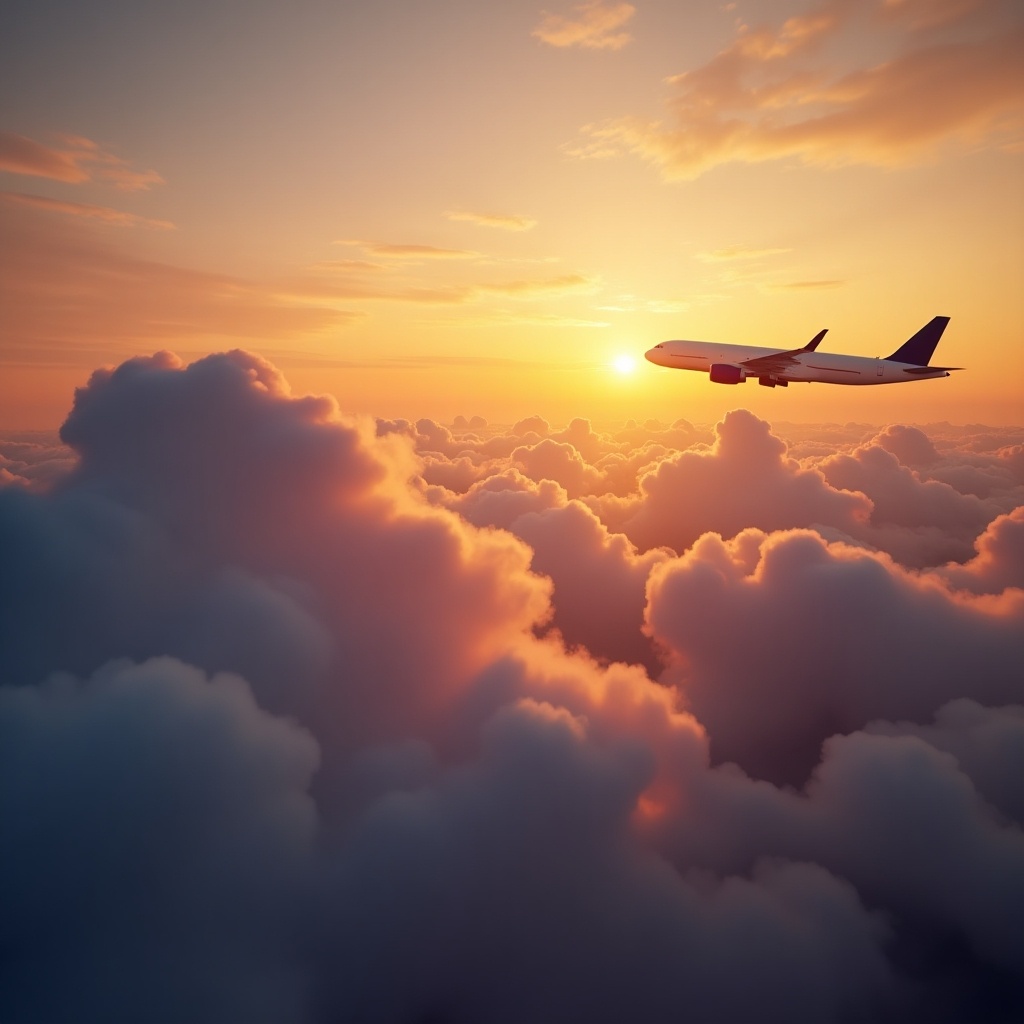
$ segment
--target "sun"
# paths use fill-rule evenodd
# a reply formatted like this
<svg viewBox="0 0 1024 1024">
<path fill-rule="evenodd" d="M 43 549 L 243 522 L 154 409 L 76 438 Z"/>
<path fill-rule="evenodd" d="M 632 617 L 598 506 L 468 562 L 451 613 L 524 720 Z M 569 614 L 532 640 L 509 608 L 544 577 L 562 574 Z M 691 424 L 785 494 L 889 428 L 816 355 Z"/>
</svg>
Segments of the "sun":
<svg viewBox="0 0 1024 1024">
<path fill-rule="evenodd" d="M 635 358 L 626 354 L 620 354 L 613 359 L 610 366 L 618 373 L 622 375 L 627 375 L 632 373 L 636 370 L 637 363 Z"/>
</svg>

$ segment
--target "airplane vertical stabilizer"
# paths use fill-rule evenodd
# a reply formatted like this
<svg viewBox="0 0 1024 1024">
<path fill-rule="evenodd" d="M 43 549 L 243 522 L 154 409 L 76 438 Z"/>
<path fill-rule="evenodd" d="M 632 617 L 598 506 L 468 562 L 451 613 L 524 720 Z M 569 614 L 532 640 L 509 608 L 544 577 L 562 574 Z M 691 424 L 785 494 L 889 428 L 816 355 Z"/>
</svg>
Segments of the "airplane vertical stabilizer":
<svg viewBox="0 0 1024 1024">
<path fill-rule="evenodd" d="M 887 356 L 888 360 L 921 366 L 927 366 L 940 338 L 950 319 L 949 317 L 937 316 L 922 328 L 891 355 Z"/>
</svg>

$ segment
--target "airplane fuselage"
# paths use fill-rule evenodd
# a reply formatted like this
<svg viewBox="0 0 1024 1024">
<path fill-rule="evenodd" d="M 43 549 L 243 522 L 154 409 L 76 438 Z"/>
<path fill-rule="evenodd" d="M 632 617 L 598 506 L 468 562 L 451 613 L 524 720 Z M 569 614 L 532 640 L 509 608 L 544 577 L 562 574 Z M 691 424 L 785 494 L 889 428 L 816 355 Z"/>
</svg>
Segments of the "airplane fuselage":
<svg viewBox="0 0 1024 1024">
<path fill-rule="evenodd" d="M 758 377 L 763 383 L 784 385 L 790 382 L 818 382 L 845 385 L 872 385 L 917 380 L 923 377 L 946 377 L 950 375 L 945 368 L 932 368 L 886 359 L 809 351 L 803 352 L 776 348 L 682 340 L 665 341 L 646 352 L 646 358 L 653 363 L 663 366 L 709 373 L 713 366 L 734 366 L 741 375 L 739 380 L 721 382 L 738 383 L 749 377 Z M 784 354 L 789 357 L 786 366 L 765 370 L 744 365 L 749 361 Z"/>
</svg>

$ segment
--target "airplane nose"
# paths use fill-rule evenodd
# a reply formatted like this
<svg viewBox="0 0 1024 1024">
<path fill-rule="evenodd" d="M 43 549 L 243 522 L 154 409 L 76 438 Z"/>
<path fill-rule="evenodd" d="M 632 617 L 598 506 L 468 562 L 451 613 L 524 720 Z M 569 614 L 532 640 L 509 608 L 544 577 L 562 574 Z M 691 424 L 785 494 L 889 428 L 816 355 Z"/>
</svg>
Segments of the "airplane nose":
<svg viewBox="0 0 1024 1024">
<path fill-rule="evenodd" d="M 656 348 L 649 349 L 645 353 L 645 359 L 653 363 L 657 363 L 658 361 L 656 355 Z"/>
</svg>

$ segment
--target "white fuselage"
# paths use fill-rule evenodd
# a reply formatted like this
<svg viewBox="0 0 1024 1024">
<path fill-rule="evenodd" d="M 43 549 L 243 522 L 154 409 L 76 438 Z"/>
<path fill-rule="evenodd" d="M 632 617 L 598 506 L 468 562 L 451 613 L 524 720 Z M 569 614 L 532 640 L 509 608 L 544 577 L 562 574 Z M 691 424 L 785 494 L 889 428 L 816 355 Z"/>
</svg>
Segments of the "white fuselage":
<svg viewBox="0 0 1024 1024">
<path fill-rule="evenodd" d="M 794 355 L 792 363 L 781 370 L 765 372 L 755 369 L 746 369 L 743 365 L 746 361 L 791 351 L 786 349 L 682 340 L 662 342 L 646 352 L 646 358 L 653 363 L 667 367 L 707 372 L 717 363 L 740 367 L 746 377 L 770 377 L 776 381 L 797 382 L 820 382 L 847 385 L 871 385 L 916 380 L 925 377 L 947 377 L 949 372 L 938 368 L 930 372 L 925 368 L 881 358 L 875 358 L 808 351 Z"/>
</svg>

